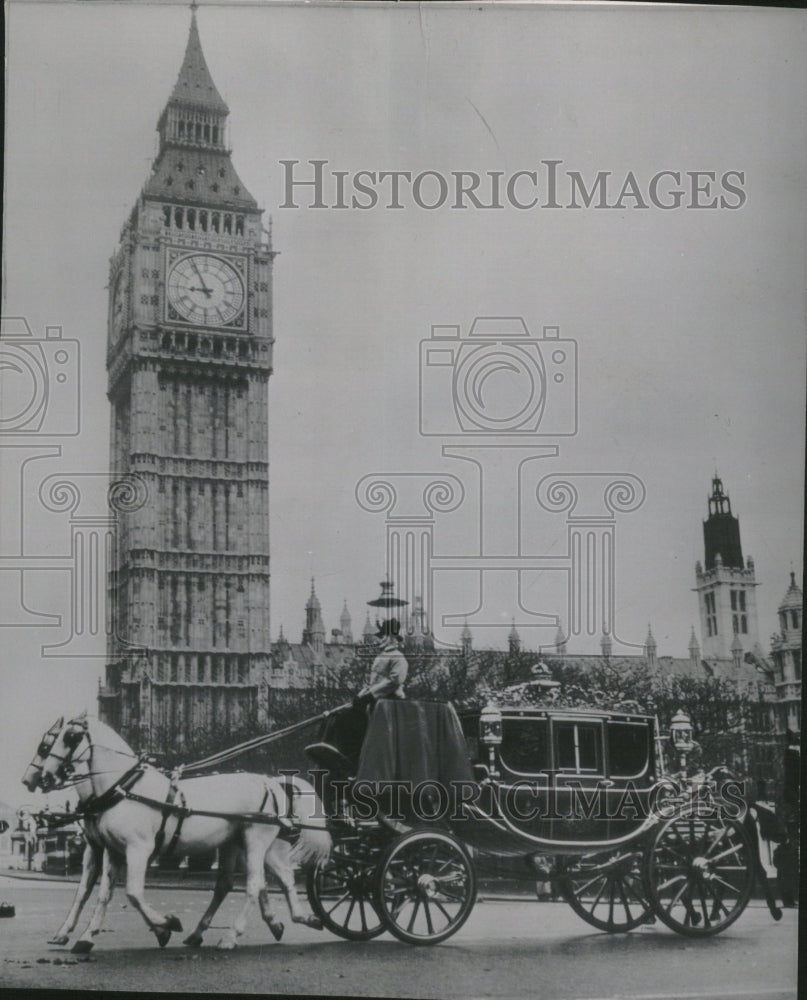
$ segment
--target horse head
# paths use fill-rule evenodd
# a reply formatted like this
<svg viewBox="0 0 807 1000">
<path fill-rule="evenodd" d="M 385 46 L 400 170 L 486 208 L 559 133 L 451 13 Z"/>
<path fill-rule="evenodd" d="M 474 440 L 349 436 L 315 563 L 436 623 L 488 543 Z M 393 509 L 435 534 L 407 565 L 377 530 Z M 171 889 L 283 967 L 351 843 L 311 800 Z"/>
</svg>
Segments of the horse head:
<svg viewBox="0 0 807 1000">
<path fill-rule="evenodd" d="M 77 763 L 88 760 L 92 745 L 89 736 L 86 714 L 75 718 L 60 727 L 54 738 L 50 748 L 41 763 L 39 785 L 46 792 L 63 785 L 75 772 Z M 39 749 L 44 749 L 44 740 Z"/>
<path fill-rule="evenodd" d="M 63 715 L 43 734 L 35 755 L 26 769 L 21 780 L 27 789 L 32 792 L 40 787 L 42 768 L 45 760 L 48 756 L 55 742 L 56 738 L 65 723 Z"/>
</svg>

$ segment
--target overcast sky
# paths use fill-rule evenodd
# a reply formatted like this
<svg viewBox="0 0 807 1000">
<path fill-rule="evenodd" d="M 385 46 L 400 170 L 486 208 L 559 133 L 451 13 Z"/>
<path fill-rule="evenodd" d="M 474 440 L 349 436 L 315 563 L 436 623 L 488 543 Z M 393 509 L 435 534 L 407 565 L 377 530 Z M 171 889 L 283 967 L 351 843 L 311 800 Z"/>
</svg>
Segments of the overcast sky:
<svg viewBox="0 0 807 1000">
<path fill-rule="evenodd" d="M 229 107 L 234 164 L 273 224 L 275 371 L 270 380 L 272 631 L 298 641 L 312 572 L 330 631 L 346 597 L 357 632 L 385 569 L 384 518 L 359 509 L 355 484 L 370 472 L 451 472 L 466 486 L 463 506 L 435 520 L 435 552 L 472 555 L 479 517 L 476 481 L 468 464 L 441 455 L 441 439 L 420 436 L 418 422 L 419 344 L 436 324 L 458 324 L 465 336 L 475 316 L 520 316 L 535 336 L 550 325 L 578 344 L 578 434 L 560 441 L 558 457 L 540 459 L 538 472 L 629 472 L 646 486 L 646 502 L 617 522 L 616 614 L 620 638 L 640 644 L 651 622 L 661 654 L 684 655 L 697 612 L 693 583 L 711 478 L 716 466 L 740 518 L 744 552 L 756 559 L 761 640 L 766 651 L 791 568 L 801 576 L 805 381 L 805 17 L 803 11 L 478 5 L 359 7 L 201 4 L 197 19 L 208 66 Z M 71 530 L 64 516 L 42 510 L 33 489 L 46 474 L 106 471 L 108 442 L 105 360 L 108 260 L 156 153 L 156 124 L 182 62 L 190 18 L 186 5 L 131 3 L 12 3 L 9 7 L 3 313 L 26 316 L 36 336 L 55 323 L 81 344 L 81 433 L 61 441 L 62 455 L 41 459 L 23 492 L 27 554 L 68 556 Z M 538 171 L 543 186 L 548 159 L 592 183 L 599 171 L 610 171 L 608 201 L 614 204 L 630 171 L 647 202 L 649 180 L 663 170 L 684 174 L 685 203 L 724 196 L 726 208 L 635 209 L 636 198 L 609 209 L 424 209 L 407 193 L 401 210 L 386 209 L 387 187 L 375 209 L 311 209 L 301 188 L 298 209 L 284 208 L 283 160 L 323 159 L 332 171 L 499 172 Z M 18 777 L 41 732 L 60 712 L 95 706 L 95 688 L 103 670 L 103 641 L 94 658 L 42 658 L 40 646 L 67 638 L 65 627 L 4 628 L 0 712 L 0 799 L 19 801 Z M 68 570 L 27 572 L 21 598 L 18 575 L 0 565 L 4 622 L 21 606 L 68 619 L 70 587 Z M 543 513 L 527 490 L 522 515 L 525 547 L 534 554 L 559 554 L 566 544 L 564 516 Z M 567 618 L 563 574 L 525 575 L 521 599 L 527 609 Z M 474 581 L 445 573 L 437 587 L 438 613 L 462 614 L 475 608 Z M 502 646 L 516 607 L 503 590 L 497 612 L 501 628 L 475 631 L 476 644 Z M 18 505 L 6 503 L 0 557 L 16 555 Z M 513 480 L 502 476 L 487 502 L 514 511 Z M 714 171 L 713 191 L 693 197 L 686 171 Z M 21 494 L 16 468 L 1 451 L 4 496 Z M 525 646 L 551 643 L 555 629 L 524 629 Z M 563 414 L 568 403 L 549 386 L 547 407 Z M 598 641 L 578 639 L 569 651 L 594 651 Z M 739 196 L 719 184 L 727 171 L 740 190 Z M 530 179 L 522 177 L 516 195 L 528 201 Z M 437 630 L 449 642 L 459 629 Z"/>
</svg>

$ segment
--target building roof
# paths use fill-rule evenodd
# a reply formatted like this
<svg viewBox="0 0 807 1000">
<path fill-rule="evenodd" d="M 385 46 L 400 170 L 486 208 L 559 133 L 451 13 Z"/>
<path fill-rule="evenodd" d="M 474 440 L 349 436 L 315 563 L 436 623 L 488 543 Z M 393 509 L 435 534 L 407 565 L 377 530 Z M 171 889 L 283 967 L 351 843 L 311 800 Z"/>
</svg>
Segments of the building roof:
<svg viewBox="0 0 807 1000">
<path fill-rule="evenodd" d="M 227 115 L 230 110 L 218 91 L 211 77 L 201 46 L 195 11 L 192 14 L 190 30 L 184 58 L 177 80 L 168 103 L 178 103 L 207 109 L 219 114 Z"/>
<path fill-rule="evenodd" d="M 794 609 L 801 609 L 803 605 L 803 594 L 801 589 L 796 582 L 795 573 L 791 570 L 790 577 L 790 584 L 779 607 L 779 611 Z"/>
<path fill-rule="evenodd" d="M 223 150 L 207 149 L 192 149 L 168 146 L 161 153 L 154 165 L 152 174 L 144 188 L 144 195 L 174 202 L 187 202 L 198 205 L 245 210 L 255 210 L 258 204 L 241 181 L 227 152 Z"/>
</svg>

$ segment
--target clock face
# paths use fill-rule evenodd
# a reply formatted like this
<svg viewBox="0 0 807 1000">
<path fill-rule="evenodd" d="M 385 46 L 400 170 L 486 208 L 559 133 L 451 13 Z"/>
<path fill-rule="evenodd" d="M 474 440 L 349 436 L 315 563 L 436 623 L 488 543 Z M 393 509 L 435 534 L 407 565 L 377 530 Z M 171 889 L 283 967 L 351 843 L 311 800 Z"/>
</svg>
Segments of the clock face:
<svg viewBox="0 0 807 1000">
<path fill-rule="evenodd" d="M 182 319 L 197 324 L 209 326 L 221 326 L 231 323 L 242 311 L 245 297 L 243 281 L 234 266 L 223 258 L 209 254 L 190 254 L 179 259 L 170 270 L 167 283 L 167 295 L 169 304 Z"/>
</svg>

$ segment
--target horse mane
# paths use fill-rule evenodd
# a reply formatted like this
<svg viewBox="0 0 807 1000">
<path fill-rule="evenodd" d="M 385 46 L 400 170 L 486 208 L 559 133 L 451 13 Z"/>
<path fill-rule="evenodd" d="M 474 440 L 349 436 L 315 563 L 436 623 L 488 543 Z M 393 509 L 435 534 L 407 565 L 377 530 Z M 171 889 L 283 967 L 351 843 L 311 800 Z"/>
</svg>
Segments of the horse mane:
<svg viewBox="0 0 807 1000">
<path fill-rule="evenodd" d="M 131 747 L 113 728 L 96 717 L 89 715 L 86 710 L 69 721 L 84 724 L 93 742 L 107 749 L 120 751 L 131 756 L 137 756 Z"/>
</svg>

